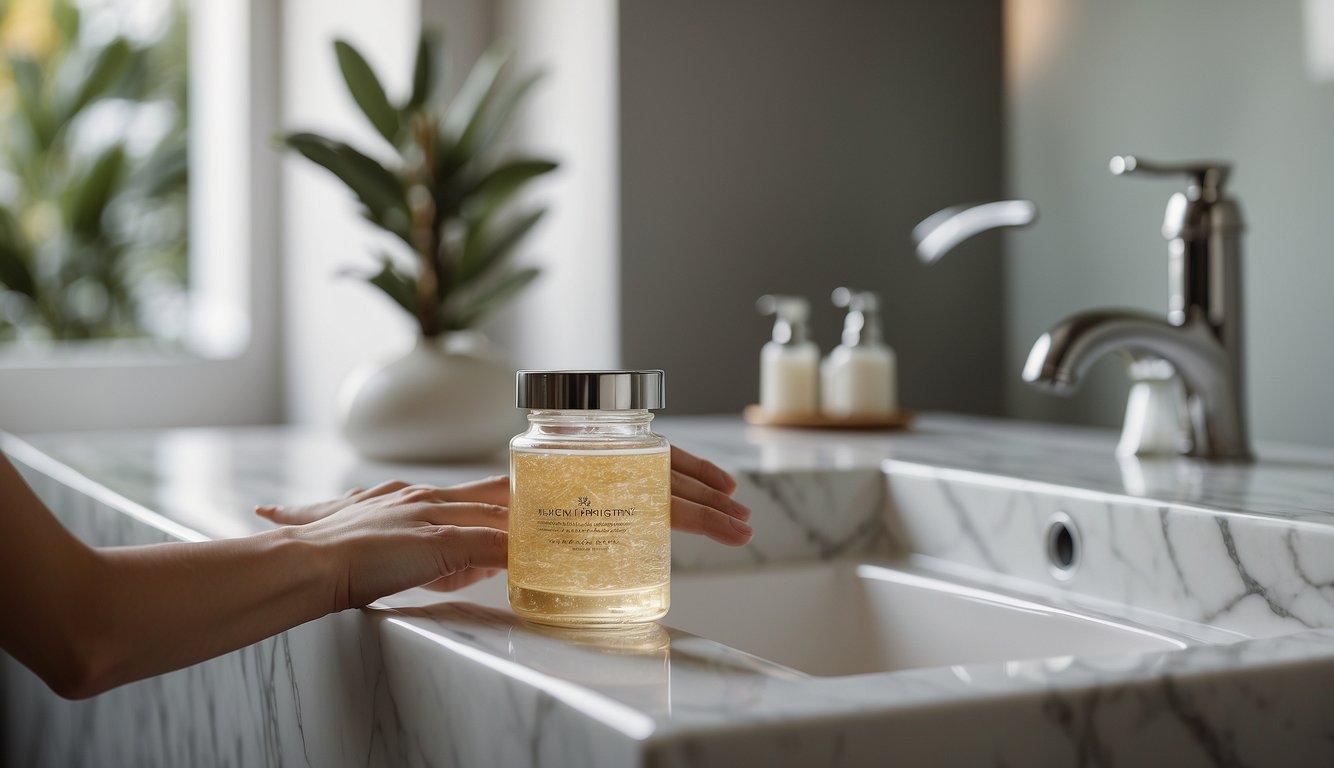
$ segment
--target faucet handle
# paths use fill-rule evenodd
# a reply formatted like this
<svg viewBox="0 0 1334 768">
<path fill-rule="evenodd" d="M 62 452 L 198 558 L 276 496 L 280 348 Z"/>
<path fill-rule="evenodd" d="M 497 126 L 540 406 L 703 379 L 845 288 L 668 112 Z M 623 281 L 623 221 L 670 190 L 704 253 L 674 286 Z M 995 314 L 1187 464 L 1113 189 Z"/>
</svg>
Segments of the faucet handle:
<svg viewBox="0 0 1334 768">
<path fill-rule="evenodd" d="M 1193 199 L 1201 199 L 1207 202 L 1215 202 L 1221 199 L 1222 188 L 1231 170 L 1231 164 L 1220 161 L 1198 161 L 1173 164 L 1148 161 L 1133 155 L 1120 155 L 1110 158 L 1109 169 L 1113 175 L 1143 174 L 1156 176 L 1173 175 L 1187 175 L 1191 180 L 1192 184 L 1186 196 Z"/>
</svg>

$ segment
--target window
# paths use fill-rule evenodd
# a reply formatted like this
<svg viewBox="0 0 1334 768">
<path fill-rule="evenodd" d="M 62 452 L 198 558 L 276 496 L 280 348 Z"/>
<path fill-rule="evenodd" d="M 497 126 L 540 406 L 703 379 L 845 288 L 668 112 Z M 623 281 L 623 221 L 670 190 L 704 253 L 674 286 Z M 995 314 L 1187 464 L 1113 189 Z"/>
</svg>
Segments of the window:
<svg viewBox="0 0 1334 768">
<path fill-rule="evenodd" d="M 188 280 L 188 126 L 185 10 L 181 0 L 14 0 L 2 12 L 0 31 L 6 53 L 6 77 L 0 81 L 0 333 L 0 339 L 19 342 L 80 341 L 123 338 L 152 338 L 179 345 L 183 334 Z"/>
<path fill-rule="evenodd" d="M 20 62 L 16 76 L 0 85 L 14 95 L 23 87 L 49 101 L 56 116 L 80 106 L 61 137 L 65 153 L 50 153 L 41 167 L 54 191 L 23 195 L 21 163 L 34 161 L 41 146 L 7 148 L 0 203 L 11 207 L 8 226 L 43 250 L 30 277 L 47 280 L 40 300 L 13 285 L 26 279 L 9 260 L 0 262 L 0 280 L 9 288 L 0 299 L 0 428 L 13 431 L 273 421 L 281 413 L 277 355 L 276 162 L 268 143 L 277 126 L 275 8 L 268 2 L 191 3 L 175 0 L 1 0 L 3 47 L 12 58 L 18 51 L 8 34 L 28 45 L 31 64 Z M 0 120 L 27 119 L 17 98 L 0 96 Z M 49 80 L 41 79 L 42 54 L 51 57 Z"/>
</svg>

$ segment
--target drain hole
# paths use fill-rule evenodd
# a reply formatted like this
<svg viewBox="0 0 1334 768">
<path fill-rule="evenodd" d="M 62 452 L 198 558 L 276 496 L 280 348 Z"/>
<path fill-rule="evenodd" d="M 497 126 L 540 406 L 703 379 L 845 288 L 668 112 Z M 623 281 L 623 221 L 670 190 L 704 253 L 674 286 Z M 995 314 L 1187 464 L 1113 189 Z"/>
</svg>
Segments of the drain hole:
<svg viewBox="0 0 1334 768">
<path fill-rule="evenodd" d="M 1073 521 L 1065 513 L 1057 513 L 1050 524 L 1047 533 L 1047 553 L 1055 576 L 1062 579 L 1069 578 L 1078 562 L 1079 552 L 1078 536 Z"/>
</svg>

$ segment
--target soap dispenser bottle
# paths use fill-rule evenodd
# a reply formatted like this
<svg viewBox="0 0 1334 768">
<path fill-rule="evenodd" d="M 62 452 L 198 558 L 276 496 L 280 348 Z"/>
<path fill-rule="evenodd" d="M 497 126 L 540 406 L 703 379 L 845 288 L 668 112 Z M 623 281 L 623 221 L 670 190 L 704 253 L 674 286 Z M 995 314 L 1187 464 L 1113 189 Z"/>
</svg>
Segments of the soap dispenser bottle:
<svg viewBox="0 0 1334 768">
<path fill-rule="evenodd" d="M 769 416 L 815 415 L 819 411 L 818 390 L 819 349 L 809 338 L 810 303 L 803 297 L 783 295 L 764 295 L 758 300 L 756 306 L 761 315 L 775 315 L 772 340 L 764 345 L 761 352 L 760 407 Z"/>
<path fill-rule="evenodd" d="M 893 415 L 897 408 L 896 359 L 892 349 L 883 342 L 879 322 L 879 301 L 874 293 L 839 287 L 832 294 L 833 304 L 848 308 L 841 343 L 830 353 L 821 366 L 822 384 L 822 410 L 826 416 L 841 418 Z"/>
</svg>

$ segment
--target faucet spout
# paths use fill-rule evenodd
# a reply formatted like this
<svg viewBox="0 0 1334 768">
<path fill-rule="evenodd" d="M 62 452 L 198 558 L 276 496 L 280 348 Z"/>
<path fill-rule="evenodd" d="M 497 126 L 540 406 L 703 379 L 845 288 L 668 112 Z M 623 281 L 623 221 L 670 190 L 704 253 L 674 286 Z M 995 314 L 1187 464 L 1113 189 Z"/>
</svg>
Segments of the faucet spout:
<svg viewBox="0 0 1334 768">
<path fill-rule="evenodd" d="M 1072 315 L 1038 338 L 1031 350 L 1022 373 L 1025 382 L 1052 394 L 1069 395 L 1077 391 L 1081 378 L 1094 363 L 1110 352 L 1127 352 L 1135 359 L 1160 358 L 1169 362 L 1185 386 L 1190 427 L 1191 455 L 1227 460 L 1246 461 L 1251 459 L 1243 407 L 1240 369 L 1235 355 L 1230 354 L 1206 320 L 1193 316 L 1180 326 L 1148 314 L 1124 310 L 1093 310 Z"/>
<path fill-rule="evenodd" d="M 1023 227 L 1032 224 L 1038 216 L 1037 206 L 1029 200 L 1002 200 L 976 204 L 953 206 L 938 211 L 917 224 L 912 233 L 919 259 L 926 264 L 934 263 L 964 241 L 984 231 L 1004 227 Z"/>
</svg>

